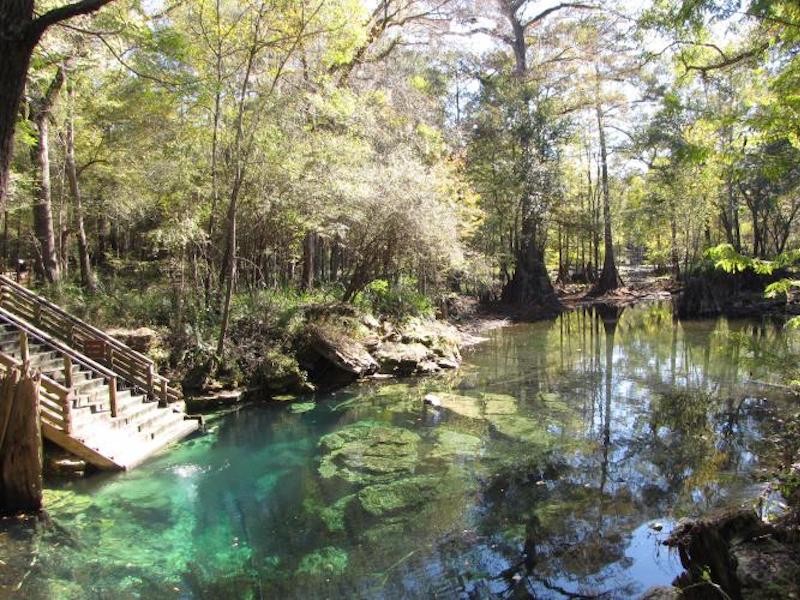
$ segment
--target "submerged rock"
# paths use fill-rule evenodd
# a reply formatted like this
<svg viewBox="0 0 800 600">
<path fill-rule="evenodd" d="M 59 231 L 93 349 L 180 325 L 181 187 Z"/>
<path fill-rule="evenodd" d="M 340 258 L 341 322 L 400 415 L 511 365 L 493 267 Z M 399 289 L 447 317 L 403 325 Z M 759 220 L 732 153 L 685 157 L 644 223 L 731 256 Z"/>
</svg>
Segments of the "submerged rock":
<svg viewBox="0 0 800 600">
<path fill-rule="evenodd" d="M 327 546 L 303 557 L 296 571 L 296 575 L 301 575 L 313 577 L 321 577 L 333 575 L 340 575 L 346 570 L 348 563 L 348 554 L 343 550 L 339 548 L 331 546 Z"/>
<path fill-rule="evenodd" d="M 391 480 L 400 475 L 413 472 L 418 461 L 418 444 L 421 437 L 413 432 L 402 428 L 369 421 L 361 421 L 322 437 L 320 441 L 320 446 L 324 452 L 320 462 L 319 473 L 324 478 L 338 477 L 352 483 L 377 482 Z"/>
<path fill-rule="evenodd" d="M 546 441 L 550 437 L 540 421 L 530 418 L 521 416 L 502 414 L 497 415 L 489 415 L 487 418 L 497 432 L 506 437 L 516 441 L 528 442 L 533 441 Z"/>
<path fill-rule="evenodd" d="M 316 402 L 302 402 L 300 403 L 296 403 L 291 405 L 289 409 L 291 413 L 299 414 L 311 411 L 316 407 Z"/>
<path fill-rule="evenodd" d="M 460 416 L 472 419 L 483 419 L 483 403 L 477 398 L 449 393 L 442 393 L 438 395 L 440 402 L 440 406 Z"/>
<path fill-rule="evenodd" d="M 435 476 L 420 476 L 397 480 L 383 484 L 372 485 L 364 488 L 357 494 L 362 507 L 365 511 L 374 516 L 382 516 L 393 513 L 408 510 L 430 501 L 436 493 L 439 482 L 439 478 Z"/>
<path fill-rule="evenodd" d="M 482 398 L 485 403 L 485 413 L 488 415 L 500 415 L 515 414 L 517 411 L 517 400 L 512 396 L 503 394 L 483 393 Z"/>
<path fill-rule="evenodd" d="M 480 451 L 483 442 L 479 437 L 447 429 L 441 429 L 437 431 L 437 440 L 433 450 L 429 453 L 429 457 L 434 458 L 451 458 L 455 456 L 476 456 Z"/>
<path fill-rule="evenodd" d="M 479 398 L 449 393 L 440 393 L 432 396 L 438 400 L 438 405 L 458 415 L 472 419 L 483 419 L 490 420 L 490 417 L 500 415 L 514 415 L 517 411 L 517 400 L 510 395 L 485 393 Z"/>
<path fill-rule="evenodd" d="M 331 532 L 344 530 L 345 516 L 345 512 L 352 501 L 356 498 L 356 494 L 349 494 L 336 501 L 333 505 L 319 508 L 319 516 L 327 528 Z"/>
</svg>

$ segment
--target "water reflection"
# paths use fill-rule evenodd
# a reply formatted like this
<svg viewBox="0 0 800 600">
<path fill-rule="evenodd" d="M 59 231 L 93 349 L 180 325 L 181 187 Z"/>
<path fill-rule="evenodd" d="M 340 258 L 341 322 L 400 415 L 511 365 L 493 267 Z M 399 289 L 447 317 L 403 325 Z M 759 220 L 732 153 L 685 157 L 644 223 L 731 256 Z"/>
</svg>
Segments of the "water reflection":
<svg viewBox="0 0 800 600">
<path fill-rule="evenodd" d="M 54 526 L 25 531 L 24 546 L 0 532 L 0 551 L 38 545 L 40 555 L 22 589 L 28 597 L 444 597 L 507 598 L 634 597 L 651 585 L 669 583 L 680 567 L 659 545 L 677 518 L 740 502 L 752 495 L 752 474 L 765 455 L 764 437 L 790 406 L 780 390 L 750 382 L 774 379 L 766 354 L 797 343 L 769 323 L 715 321 L 680 323 L 673 319 L 669 304 L 625 309 L 601 307 L 567 313 L 552 322 L 515 326 L 492 332 L 490 341 L 471 352 L 463 369 L 444 378 L 362 385 L 318 398 L 315 410 L 297 415 L 280 408 L 255 407 L 222 420 L 214 433 L 192 440 L 131 474 L 79 482 L 50 492 Z M 426 407 L 421 400 L 429 392 L 441 396 L 441 409 Z M 0 575 L 4 584 L 22 575 L 14 568 Z"/>
</svg>

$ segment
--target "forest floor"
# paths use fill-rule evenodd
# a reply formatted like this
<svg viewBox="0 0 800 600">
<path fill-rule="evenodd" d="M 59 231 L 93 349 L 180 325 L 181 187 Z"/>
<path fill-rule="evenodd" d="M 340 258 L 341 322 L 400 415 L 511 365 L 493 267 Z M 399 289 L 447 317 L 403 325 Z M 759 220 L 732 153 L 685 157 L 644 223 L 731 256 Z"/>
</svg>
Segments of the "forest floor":
<svg viewBox="0 0 800 600">
<path fill-rule="evenodd" d="M 672 275 L 655 275 L 650 267 L 619 267 L 620 275 L 624 286 L 602 295 L 592 295 L 592 285 L 582 284 L 557 284 L 556 291 L 562 304 L 568 309 L 599 304 L 604 304 L 622 307 L 645 301 L 670 299 L 672 295 L 680 291 L 681 285 L 673 280 Z"/>
</svg>

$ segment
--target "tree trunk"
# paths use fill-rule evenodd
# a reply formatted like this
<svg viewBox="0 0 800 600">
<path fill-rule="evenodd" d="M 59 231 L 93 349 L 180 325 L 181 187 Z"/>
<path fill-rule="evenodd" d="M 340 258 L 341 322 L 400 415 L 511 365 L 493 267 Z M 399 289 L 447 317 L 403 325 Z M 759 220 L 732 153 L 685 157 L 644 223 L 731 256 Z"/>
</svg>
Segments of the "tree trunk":
<svg viewBox="0 0 800 600">
<path fill-rule="evenodd" d="M 525 181 L 520 203 L 521 217 L 520 239 L 516 251 L 516 266 L 513 276 L 502 291 L 502 301 L 519 306 L 538 305 L 554 305 L 558 303 L 544 260 L 544 243 L 540 232 L 541 218 L 533 204 L 533 196 L 542 192 L 538 189 L 533 189 L 535 185 L 530 176 L 535 164 L 531 135 L 532 124 L 528 123 L 520 128 L 519 141 L 521 156 L 521 171 Z M 520 104 L 521 118 L 530 120 L 530 105 L 532 100 L 525 78 L 527 74 L 527 46 L 525 36 L 525 29 L 515 7 L 511 5 L 503 5 L 508 20 L 514 34 L 512 42 L 515 59 L 514 75 L 522 90 L 522 100 Z"/>
<path fill-rule="evenodd" d="M 676 282 L 680 279 L 680 268 L 677 241 L 677 217 L 674 199 L 670 201 L 670 218 L 671 240 L 671 259 L 673 275 Z"/>
<path fill-rule="evenodd" d="M 82 201 L 77 172 L 74 149 L 74 118 L 71 112 L 67 123 L 66 144 L 66 167 L 68 179 L 74 203 L 74 213 L 78 244 L 81 281 L 82 286 L 92 294 L 96 292 L 96 286 L 92 270 L 83 216 Z"/>
<path fill-rule="evenodd" d="M 0 204 L 4 209 L 7 205 L 10 164 L 13 154 L 14 132 L 20 103 L 23 93 L 32 52 L 36 42 L 31 40 L 27 40 L 15 29 L 31 18 L 33 10 L 33 0 L 25 2 L 4 2 L 0 12 L 0 54 L 3 58 L 0 62 Z"/>
<path fill-rule="evenodd" d="M 64 5 L 46 12 L 34 19 L 34 0 L 4 0 L 0 5 L 0 54 L 3 58 L 0 62 L 0 206 L 5 209 L 7 200 L 10 166 L 13 153 L 13 142 L 17 115 L 24 88 L 32 54 L 35 47 L 48 27 L 76 16 L 94 12 L 113 0 L 83 0 Z"/>
<path fill-rule="evenodd" d="M 308 231 L 305 236 L 303 246 L 303 259 L 302 282 L 302 286 L 304 290 L 309 291 L 313 289 L 314 285 L 315 254 L 316 252 L 314 235 L 314 231 Z"/>
<path fill-rule="evenodd" d="M 230 316 L 230 308 L 236 272 L 237 219 L 238 186 L 235 185 L 232 193 L 227 216 L 226 247 L 226 263 L 224 269 L 225 292 L 223 302 L 222 317 L 217 349 L 217 354 L 222 354 L 229 324 Z"/>
<path fill-rule="evenodd" d="M 34 512 L 42 509 L 42 469 L 43 465 L 39 399 L 39 380 L 14 369 L 7 371 L 0 385 L 0 513 Z"/>
<path fill-rule="evenodd" d="M 39 243 L 40 253 L 41 271 L 45 279 L 53 284 L 59 280 L 60 274 L 53 223 L 51 193 L 51 188 L 49 154 L 49 119 L 52 103 L 63 82 L 63 72 L 60 68 L 58 73 L 53 81 L 47 95 L 43 100 L 35 116 L 35 122 L 38 133 L 38 138 L 33 150 L 34 160 L 37 167 L 36 196 L 33 208 L 33 222 L 35 235 Z"/>
<path fill-rule="evenodd" d="M 225 344 L 230 317 L 230 307 L 234 286 L 234 280 L 236 272 L 237 228 L 237 211 L 238 201 L 244 182 L 246 172 L 247 158 L 243 145 L 244 131 L 244 119 L 253 66 L 260 47 L 259 41 L 261 21 L 264 12 L 260 12 L 254 27 L 245 70 L 240 92 L 237 113 L 236 130 L 233 148 L 234 174 L 227 213 L 226 234 L 225 263 L 220 284 L 225 286 L 225 290 L 221 322 L 217 348 L 217 353 L 222 354 Z"/>
<path fill-rule="evenodd" d="M 616 289 L 622 285 L 615 262 L 612 233 L 608 171 L 607 149 L 602 110 L 599 100 L 599 89 L 598 91 L 598 101 L 595 108 L 598 128 L 601 158 L 601 185 L 603 200 L 604 237 L 604 262 L 602 272 L 593 292 L 597 294 L 603 294 Z"/>
</svg>

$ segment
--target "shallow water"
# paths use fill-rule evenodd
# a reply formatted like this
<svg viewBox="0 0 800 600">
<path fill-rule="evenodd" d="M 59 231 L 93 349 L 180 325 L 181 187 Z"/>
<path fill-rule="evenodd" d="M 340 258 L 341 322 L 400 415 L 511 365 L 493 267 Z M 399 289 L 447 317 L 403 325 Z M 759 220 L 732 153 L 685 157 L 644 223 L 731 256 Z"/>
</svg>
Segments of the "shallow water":
<svg viewBox="0 0 800 600">
<path fill-rule="evenodd" d="M 577 311 L 550 322 L 509 327 L 491 332 L 489 341 L 468 352 L 462 370 L 444 377 L 361 385 L 314 398 L 315 406 L 252 406 L 213 422 L 208 433 L 194 437 L 132 472 L 51 486 L 46 497 L 52 522 L 34 527 L 0 525 L 0 584 L 13 587 L 23 580 L 19 596 L 29 598 L 282 598 L 514 597 L 561 598 L 577 595 L 631 598 L 653 585 L 669 583 L 680 570 L 679 562 L 660 544 L 677 518 L 752 501 L 770 446 L 766 440 L 793 405 L 780 389 L 751 381 L 777 381 L 765 353 L 792 344 L 774 324 L 720 321 L 677 323 L 666 304 L 653 304 L 625 310 Z M 443 406 L 435 408 L 422 404 L 425 393 L 437 393 Z"/>
</svg>

